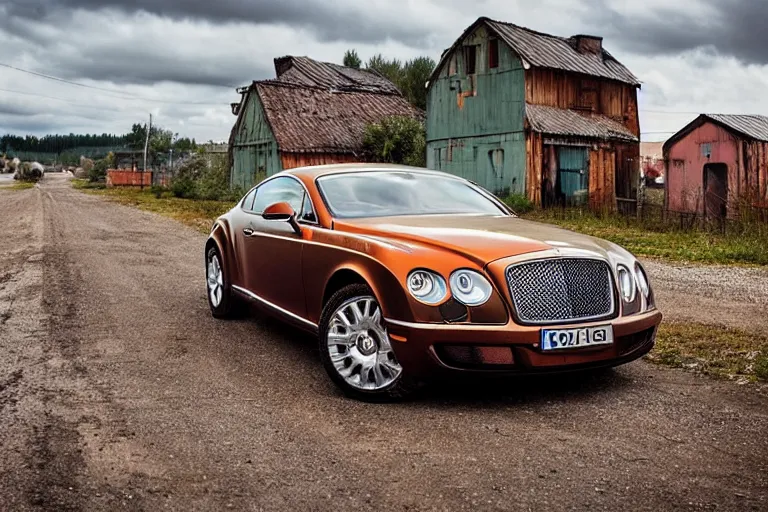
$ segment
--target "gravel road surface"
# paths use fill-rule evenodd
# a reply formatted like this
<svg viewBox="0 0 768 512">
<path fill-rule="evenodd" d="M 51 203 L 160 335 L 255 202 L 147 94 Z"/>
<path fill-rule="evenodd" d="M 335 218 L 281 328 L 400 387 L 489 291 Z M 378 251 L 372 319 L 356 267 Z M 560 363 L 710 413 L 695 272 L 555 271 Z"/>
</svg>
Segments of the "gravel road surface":
<svg viewBox="0 0 768 512">
<path fill-rule="evenodd" d="M 175 222 L 74 191 L 64 176 L 48 175 L 38 187 L 23 191 L 0 191 L 0 213 L 5 227 L 0 252 L 0 510 L 515 510 L 768 510 L 768 397 L 763 391 L 636 362 L 616 370 L 579 377 L 517 380 L 493 383 L 461 382 L 431 387 L 411 402 L 374 406 L 345 399 L 331 386 L 320 364 L 312 339 L 258 315 L 243 321 L 214 321 L 207 310 L 202 260 L 204 236 Z M 655 275 L 662 266 L 651 265 L 651 275 L 662 288 L 663 307 L 693 295 L 667 281 Z M 747 293 L 744 307 L 755 306 Z"/>
</svg>

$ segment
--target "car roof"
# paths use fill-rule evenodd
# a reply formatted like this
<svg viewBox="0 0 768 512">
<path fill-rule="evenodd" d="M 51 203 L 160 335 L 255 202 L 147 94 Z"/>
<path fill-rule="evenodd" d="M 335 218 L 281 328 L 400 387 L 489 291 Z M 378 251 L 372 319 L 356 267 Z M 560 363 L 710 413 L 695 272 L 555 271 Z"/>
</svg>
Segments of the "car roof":
<svg viewBox="0 0 768 512">
<path fill-rule="evenodd" d="M 278 175 L 293 175 L 302 178 L 307 178 L 311 180 L 323 175 L 336 174 L 351 172 L 399 171 L 404 171 L 435 175 L 456 178 L 457 176 L 444 172 L 425 168 L 398 164 L 382 163 L 345 163 L 343 164 L 330 164 L 300 167 L 281 171 Z"/>
</svg>

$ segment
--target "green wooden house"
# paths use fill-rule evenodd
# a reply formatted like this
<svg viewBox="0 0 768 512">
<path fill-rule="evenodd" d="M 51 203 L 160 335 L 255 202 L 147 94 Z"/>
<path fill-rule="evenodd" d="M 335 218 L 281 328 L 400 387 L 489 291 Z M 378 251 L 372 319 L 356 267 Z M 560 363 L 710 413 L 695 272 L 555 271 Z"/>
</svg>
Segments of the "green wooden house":
<svg viewBox="0 0 768 512">
<path fill-rule="evenodd" d="M 409 104 L 392 82 L 372 71 L 349 68 L 335 64 L 316 61 L 306 57 L 287 56 L 275 59 L 276 79 L 256 81 L 238 91 L 241 95 L 241 101 L 232 105 L 233 112 L 237 117 L 229 140 L 230 181 L 232 185 L 248 188 L 261 179 L 286 169 L 304 166 L 361 161 L 364 130 L 367 124 L 379 121 L 386 116 L 401 115 L 423 118 L 424 113 Z"/>
<path fill-rule="evenodd" d="M 498 195 L 523 194 L 538 205 L 588 202 L 598 208 L 631 205 L 635 201 L 639 172 L 639 125 L 637 111 L 637 90 L 640 84 L 630 71 L 603 49 L 601 37 L 583 35 L 565 38 L 533 31 L 526 28 L 481 17 L 467 29 L 443 55 L 428 83 L 427 116 L 427 166 L 462 176 L 472 180 Z"/>
</svg>

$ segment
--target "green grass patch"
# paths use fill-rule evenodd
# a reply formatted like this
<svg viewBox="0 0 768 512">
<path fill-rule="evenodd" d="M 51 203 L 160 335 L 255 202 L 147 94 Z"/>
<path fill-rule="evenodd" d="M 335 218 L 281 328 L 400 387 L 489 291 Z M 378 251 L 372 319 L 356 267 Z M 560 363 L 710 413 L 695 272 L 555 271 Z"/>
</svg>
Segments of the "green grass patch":
<svg viewBox="0 0 768 512">
<path fill-rule="evenodd" d="M 80 190 L 87 189 L 106 189 L 106 184 L 102 182 L 92 182 L 87 179 L 72 179 L 71 182 L 73 187 Z"/>
<path fill-rule="evenodd" d="M 618 216 L 598 216 L 589 212 L 538 209 L 522 215 L 526 219 L 554 224 L 577 232 L 602 238 L 618 244 L 636 255 L 673 261 L 721 264 L 768 265 L 768 228 L 764 226 L 743 229 L 739 232 L 714 232 L 699 230 L 679 230 L 669 226 L 651 226 L 643 225 L 635 219 Z"/>
<path fill-rule="evenodd" d="M 10 186 L 5 188 L 12 190 L 27 190 L 35 187 L 36 183 L 35 182 L 23 181 L 16 181 Z"/>
<path fill-rule="evenodd" d="M 73 186 L 87 193 L 104 197 L 109 200 L 120 204 L 159 214 L 176 220 L 195 228 L 202 233 L 208 233 L 214 220 L 234 206 L 235 202 L 228 201 L 196 200 L 173 197 L 172 193 L 165 191 L 158 194 L 156 189 L 152 190 L 148 187 L 143 190 L 133 187 L 110 188 L 89 186 L 79 182 L 88 180 L 72 180 Z"/>
<path fill-rule="evenodd" d="M 740 378 L 753 382 L 768 382 L 768 336 L 761 335 L 737 329 L 694 323 L 671 323 L 663 322 L 659 329 L 656 346 L 645 358 L 651 362 L 675 368 L 680 368 L 716 377 L 732 379 Z"/>
</svg>

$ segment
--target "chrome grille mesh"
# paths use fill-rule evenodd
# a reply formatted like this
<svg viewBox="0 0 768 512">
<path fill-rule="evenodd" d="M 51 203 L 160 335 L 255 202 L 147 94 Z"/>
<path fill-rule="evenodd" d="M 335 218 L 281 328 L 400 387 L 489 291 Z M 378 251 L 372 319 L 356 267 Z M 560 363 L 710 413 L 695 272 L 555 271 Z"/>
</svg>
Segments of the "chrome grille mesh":
<svg viewBox="0 0 768 512">
<path fill-rule="evenodd" d="M 613 290 L 610 267 L 605 261 L 583 258 L 565 258 L 561 259 L 542 260 L 513 265 L 507 269 L 507 280 L 518 318 L 525 323 L 539 323 L 594 319 L 606 317 L 612 314 L 614 309 Z"/>
</svg>

